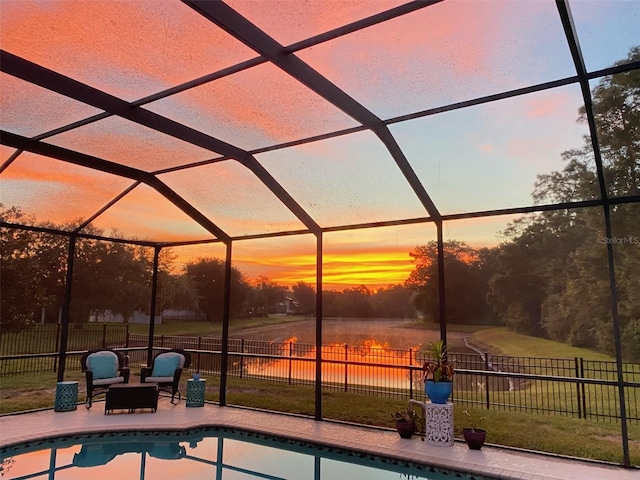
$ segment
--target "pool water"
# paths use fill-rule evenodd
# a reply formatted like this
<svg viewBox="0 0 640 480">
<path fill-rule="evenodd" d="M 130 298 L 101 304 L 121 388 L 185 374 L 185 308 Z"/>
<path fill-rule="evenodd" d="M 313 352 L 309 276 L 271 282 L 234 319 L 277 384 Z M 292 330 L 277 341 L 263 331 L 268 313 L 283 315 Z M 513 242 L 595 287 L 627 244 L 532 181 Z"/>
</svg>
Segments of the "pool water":
<svg viewBox="0 0 640 480">
<path fill-rule="evenodd" d="M 140 432 L 81 435 L 28 443 L 0 449 L 0 475 L 3 480 L 33 479 L 66 480 L 127 480 L 131 479 L 150 480 L 160 479 L 219 480 L 372 480 L 452 480 L 456 479 L 483 480 L 487 477 L 457 472 L 330 447 L 315 445 L 238 430 L 201 428 L 184 432 Z"/>
</svg>

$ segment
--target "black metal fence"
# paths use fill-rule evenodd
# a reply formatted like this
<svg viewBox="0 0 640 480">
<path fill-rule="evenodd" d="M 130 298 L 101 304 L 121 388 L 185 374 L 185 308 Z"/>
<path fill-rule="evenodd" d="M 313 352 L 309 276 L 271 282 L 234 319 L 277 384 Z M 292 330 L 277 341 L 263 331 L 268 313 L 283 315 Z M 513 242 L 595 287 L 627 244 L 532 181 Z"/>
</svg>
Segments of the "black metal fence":
<svg viewBox="0 0 640 480">
<path fill-rule="evenodd" d="M 0 375 L 10 375 L 51 371 L 57 371 L 58 352 L 60 348 L 61 330 L 61 324 L 43 324 L 18 332 L 0 332 Z M 127 324 L 95 324 L 73 324 L 69 326 L 67 345 L 67 352 L 88 350 L 94 348 L 121 348 L 127 346 L 129 331 Z M 67 364 L 66 368 L 73 369 L 80 369 L 79 358 L 74 361 L 71 356 L 72 364 Z"/>
<path fill-rule="evenodd" d="M 516 357 L 484 354 L 450 353 L 456 367 L 453 398 L 457 404 L 486 408 L 611 421 L 620 420 L 619 388 L 615 362 L 585 360 L 581 358 L 563 358 Z M 423 360 L 421 353 L 410 349 L 391 349 L 369 341 L 358 345 L 328 345 L 322 347 L 322 388 L 376 396 L 404 399 L 424 397 L 420 373 Z M 228 373 L 229 377 L 314 386 L 316 371 L 316 346 L 292 342 L 270 342 L 240 339 L 231 339 L 228 344 Z M 22 334 L 6 334 L 1 337 L 0 375 L 7 375 L 56 370 L 57 356 L 59 332 L 52 325 L 39 327 L 36 332 Z M 146 365 L 148 336 L 129 334 L 126 325 L 85 325 L 70 330 L 68 351 L 77 353 L 92 348 L 114 348 L 126 351 L 133 371 Z M 208 337 L 155 336 L 154 348 L 182 348 L 192 352 L 191 371 L 215 376 L 220 372 L 222 345 L 221 339 Z M 640 363 L 622 363 L 627 420 L 640 423 Z M 79 355 L 70 355 L 67 368 L 80 370 Z"/>
</svg>

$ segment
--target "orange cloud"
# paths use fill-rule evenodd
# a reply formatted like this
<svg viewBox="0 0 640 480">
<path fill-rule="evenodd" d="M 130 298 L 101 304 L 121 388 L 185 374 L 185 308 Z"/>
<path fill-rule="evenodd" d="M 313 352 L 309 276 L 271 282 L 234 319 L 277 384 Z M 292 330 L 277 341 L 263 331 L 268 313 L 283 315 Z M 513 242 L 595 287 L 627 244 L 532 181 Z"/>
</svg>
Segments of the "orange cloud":
<svg viewBox="0 0 640 480">
<path fill-rule="evenodd" d="M 134 100 L 257 56 L 254 52 L 185 5 L 169 2 L 98 2 L 78 0 L 53 0 L 46 2 L 3 2 L 1 38 L 4 49 L 127 100 Z M 272 65 L 263 65 L 151 104 L 148 108 L 245 148 L 255 148 L 269 144 L 288 141 L 356 125 L 355 121 Z"/>
<path fill-rule="evenodd" d="M 532 118 L 540 117 L 545 118 L 565 117 L 569 111 L 576 119 L 578 114 L 575 102 L 575 96 L 571 95 L 567 89 L 555 89 L 555 90 L 544 92 L 540 94 L 525 97 L 526 101 L 524 107 L 526 110 L 526 116 Z"/>
<path fill-rule="evenodd" d="M 285 46 L 318 34 L 364 18 L 404 3 L 406 0 L 324 0 L 317 2 L 287 2 L 286 8 L 264 8 L 264 3 L 253 0 L 228 0 L 226 3 Z"/>
<path fill-rule="evenodd" d="M 65 223 L 78 218 L 86 218 L 94 213 L 130 185 L 133 181 L 26 152 L 24 152 L 2 173 L 2 185 L 0 200 L 6 207 L 19 206 L 25 214 L 34 215 L 39 222 Z"/>
<path fill-rule="evenodd" d="M 347 287 L 363 285 L 373 288 L 403 283 L 413 269 L 413 264 L 407 250 L 379 252 L 362 252 L 355 250 L 350 253 L 330 254 L 326 252 L 323 256 L 323 288 L 341 290 Z M 251 258 L 235 258 L 234 265 L 242 271 L 268 272 L 267 276 L 282 285 L 289 286 L 301 281 L 315 286 L 316 280 L 316 255 L 299 255 L 293 256 L 284 254 L 280 256 Z"/>
<path fill-rule="evenodd" d="M 208 232 L 179 209 L 150 187 L 144 185 L 140 185 L 91 223 L 108 234 L 114 227 L 127 238 L 135 238 L 143 240 L 164 241 L 179 241 L 198 240 L 214 238 L 214 235 Z"/>
<path fill-rule="evenodd" d="M 271 64 L 265 64 L 217 80 L 150 104 L 146 107 L 151 110 L 248 150 L 264 146 L 316 135 L 357 125 L 357 123 L 321 97 L 308 89 Z"/>
<path fill-rule="evenodd" d="M 490 153 L 493 152 L 494 148 L 495 147 L 491 144 L 484 144 L 480 145 L 480 147 L 481 150 L 486 153 Z"/>
<path fill-rule="evenodd" d="M 46 142 L 99 157 L 104 159 L 147 171 L 153 171 L 174 166 L 213 158 L 218 155 L 210 151 L 121 118 L 114 116 L 48 138 Z"/>
<path fill-rule="evenodd" d="M 116 95 L 125 95 L 131 100 L 203 75 L 256 56 L 252 51 L 188 7 L 175 2 L 135 1 L 48 0 L 44 2 L 4 1 L 2 7 L 0 38 L 4 49 Z"/>
<path fill-rule="evenodd" d="M 427 239 L 415 237 L 416 233 L 426 229 L 425 228 L 407 227 L 385 228 L 364 230 L 356 232 L 342 232 L 325 236 L 323 259 L 323 288 L 341 290 L 347 287 L 365 285 L 373 289 L 385 286 L 403 283 L 413 268 L 413 264 L 409 252 L 417 243 L 426 243 Z M 301 281 L 316 286 L 316 246 L 314 236 L 309 235 L 263 240 L 234 242 L 234 266 L 242 271 L 250 278 L 265 275 L 280 284 L 290 286 Z"/>
</svg>

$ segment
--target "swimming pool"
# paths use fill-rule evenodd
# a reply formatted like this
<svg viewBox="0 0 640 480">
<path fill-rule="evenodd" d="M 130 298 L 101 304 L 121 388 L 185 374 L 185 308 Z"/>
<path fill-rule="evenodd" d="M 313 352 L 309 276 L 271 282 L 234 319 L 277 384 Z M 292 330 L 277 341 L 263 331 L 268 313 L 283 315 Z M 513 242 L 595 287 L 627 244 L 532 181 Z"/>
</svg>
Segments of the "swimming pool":
<svg viewBox="0 0 640 480">
<path fill-rule="evenodd" d="M 0 449 L 2 480 L 50 479 L 63 480 L 122 480 L 137 479 L 144 480 L 167 479 L 255 480 L 259 479 L 276 480 L 452 480 L 456 479 L 485 480 L 489 477 L 462 473 L 333 447 L 323 446 L 239 430 L 222 428 L 201 428 L 182 431 L 85 434 L 31 442 Z"/>
</svg>

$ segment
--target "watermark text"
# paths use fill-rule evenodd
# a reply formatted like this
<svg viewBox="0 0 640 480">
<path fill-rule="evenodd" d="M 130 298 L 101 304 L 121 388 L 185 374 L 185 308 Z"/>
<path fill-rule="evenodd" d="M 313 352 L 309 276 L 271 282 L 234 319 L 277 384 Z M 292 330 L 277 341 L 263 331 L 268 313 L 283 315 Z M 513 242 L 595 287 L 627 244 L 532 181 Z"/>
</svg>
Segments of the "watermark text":
<svg viewBox="0 0 640 480">
<path fill-rule="evenodd" d="M 620 245 L 635 245 L 640 244 L 640 237 L 634 236 L 628 236 L 624 237 L 601 237 L 600 242 L 605 244 Z"/>
</svg>

